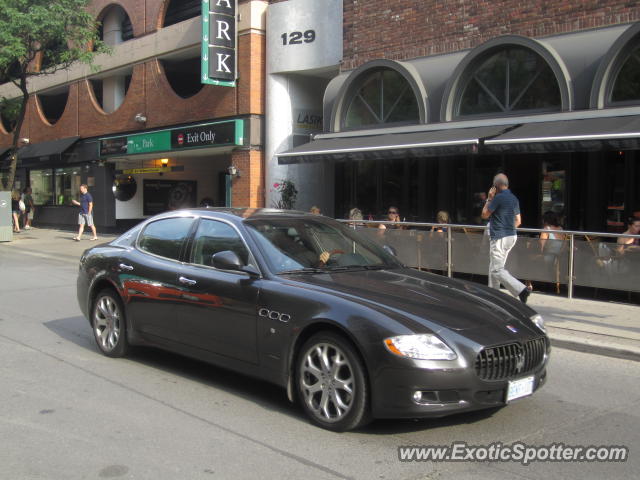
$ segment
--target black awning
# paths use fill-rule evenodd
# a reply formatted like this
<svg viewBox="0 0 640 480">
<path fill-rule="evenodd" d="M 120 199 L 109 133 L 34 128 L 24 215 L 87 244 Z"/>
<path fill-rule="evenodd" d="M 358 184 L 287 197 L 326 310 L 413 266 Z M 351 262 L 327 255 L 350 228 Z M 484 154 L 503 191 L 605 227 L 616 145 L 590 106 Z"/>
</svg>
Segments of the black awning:
<svg viewBox="0 0 640 480">
<path fill-rule="evenodd" d="M 63 154 L 74 144 L 79 140 L 80 136 L 74 136 L 51 141 L 43 142 L 26 146 L 18 150 L 18 157 L 20 162 L 20 166 L 25 167 L 31 167 L 61 160 Z"/>
<path fill-rule="evenodd" d="M 483 151 L 491 153 L 513 152 L 518 153 L 532 153 L 586 151 L 640 149 L 640 116 L 634 115 L 624 116 L 591 118 L 522 124 L 517 128 L 485 141 Z"/>
<path fill-rule="evenodd" d="M 438 156 L 477 153 L 479 144 L 485 139 L 494 137 L 509 130 L 514 125 L 501 125 L 466 128 L 444 129 L 438 129 L 407 133 L 384 133 L 372 135 L 334 136 L 324 135 L 317 139 L 294 148 L 286 152 L 276 154 L 279 164 L 289 164 L 324 161 L 329 160 L 350 160 L 383 159 Z"/>
</svg>

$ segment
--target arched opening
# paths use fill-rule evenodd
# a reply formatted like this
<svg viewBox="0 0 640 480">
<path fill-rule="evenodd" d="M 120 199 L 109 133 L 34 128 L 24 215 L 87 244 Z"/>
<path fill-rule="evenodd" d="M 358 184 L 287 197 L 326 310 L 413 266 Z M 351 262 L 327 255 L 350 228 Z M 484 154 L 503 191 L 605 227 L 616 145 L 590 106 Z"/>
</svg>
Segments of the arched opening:
<svg viewBox="0 0 640 480">
<path fill-rule="evenodd" d="M 344 101 L 344 115 L 342 121 L 342 128 L 347 129 L 360 128 L 368 126 L 379 126 L 387 124 L 419 123 L 420 119 L 419 105 L 412 87 L 402 74 L 395 70 L 388 68 L 377 68 L 365 72 L 354 81 Z"/>
<path fill-rule="evenodd" d="M 126 11 L 120 5 L 111 5 L 98 17 L 101 19 L 98 29 L 98 37 L 107 45 L 113 46 L 120 43 L 125 42 L 134 38 L 132 25 L 129 17 Z"/>
<path fill-rule="evenodd" d="M 67 44 L 58 37 L 47 44 L 43 50 L 42 49 L 39 71 L 45 71 L 59 64 L 62 53 L 68 49 Z"/>
<path fill-rule="evenodd" d="M 0 104 L 0 118 L 4 131 L 8 133 L 13 131 L 17 123 L 17 121 L 23 101 L 24 100 L 20 97 L 8 100 L 6 100 Z"/>
<path fill-rule="evenodd" d="M 45 92 L 41 92 L 36 95 L 39 103 L 42 114 L 48 123 L 53 125 L 60 119 L 64 112 L 68 100 L 69 92 L 69 86 L 64 86 Z"/>
<path fill-rule="evenodd" d="M 194 57 L 168 57 L 159 60 L 169 84 L 175 93 L 182 98 L 188 98 L 196 94 L 202 89 L 203 85 L 200 80 L 201 60 L 199 56 Z"/>
<path fill-rule="evenodd" d="M 201 0 L 169 0 L 169 1 L 162 26 L 165 27 L 184 21 L 191 18 L 197 17 L 201 15 Z"/>
<path fill-rule="evenodd" d="M 129 67 L 116 73 L 112 73 L 108 76 L 96 76 L 91 78 L 89 82 L 91 86 L 96 102 L 105 113 L 112 113 L 118 109 L 124 101 L 128 92 L 132 77 L 132 68 Z"/>
<path fill-rule="evenodd" d="M 510 45 L 492 49 L 472 61 L 463 72 L 458 83 L 459 87 L 454 105 L 453 117 L 461 117 L 481 115 L 504 115 L 558 111 L 562 110 L 562 96 L 560 86 L 553 70 L 546 60 L 539 54 L 531 49 L 516 45 Z"/>
</svg>

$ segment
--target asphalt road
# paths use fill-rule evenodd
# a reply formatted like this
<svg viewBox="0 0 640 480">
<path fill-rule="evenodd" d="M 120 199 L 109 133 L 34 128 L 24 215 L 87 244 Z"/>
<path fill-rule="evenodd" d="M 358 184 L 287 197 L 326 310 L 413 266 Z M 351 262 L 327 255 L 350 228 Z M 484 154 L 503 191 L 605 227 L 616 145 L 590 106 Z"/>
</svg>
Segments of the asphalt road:
<svg viewBox="0 0 640 480">
<path fill-rule="evenodd" d="M 64 256 L 55 258 L 0 247 L 0 479 L 91 479 L 95 478 L 176 479 L 333 479 L 337 478 L 390 479 L 636 478 L 640 465 L 640 363 L 554 348 L 547 386 L 532 397 L 518 401 L 503 409 L 432 420 L 410 421 L 378 421 L 360 431 L 336 435 L 309 425 L 299 408 L 288 402 L 284 391 L 276 387 L 191 360 L 152 349 L 136 349 L 128 359 L 108 359 L 97 352 L 87 320 L 81 316 L 75 297 L 76 263 Z M 558 443 L 566 445 L 624 445 L 630 448 L 630 457 L 625 463 L 535 463 L 531 464 L 486 462 L 399 462 L 398 447 L 446 445 L 462 441 L 472 445 L 523 442 L 534 447 Z"/>
</svg>

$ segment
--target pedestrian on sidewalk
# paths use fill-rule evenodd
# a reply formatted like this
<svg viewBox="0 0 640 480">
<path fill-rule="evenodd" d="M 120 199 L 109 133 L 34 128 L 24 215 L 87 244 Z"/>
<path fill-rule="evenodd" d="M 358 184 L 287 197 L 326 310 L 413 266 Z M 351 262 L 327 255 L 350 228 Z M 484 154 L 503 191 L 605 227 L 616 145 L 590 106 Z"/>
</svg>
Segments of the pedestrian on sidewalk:
<svg viewBox="0 0 640 480">
<path fill-rule="evenodd" d="M 94 204 L 92 195 L 88 191 L 88 187 L 85 183 L 80 186 L 80 194 L 79 201 L 74 199 L 71 201 L 75 205 L 80 206 L 80 210 L 78 218 L 79 228 L 78 235 L 73 239 L 76 241 L 80 241 L 84 230 L 85 225 L 89 226 L 92 230 L 93 236 L 90 240 L 94 241 L 98 239 L 96 229 L 93 220 L 93 210 Z"/>
<path fill-rule="evenodd" d="M 24 187 L 22 198 L 25 205 L 25 210 L 23 222 L 24 222 L 24 229 L 26 230 L 31 229 L 31 223 L 34 216 L 34 212 L 35 208 L 33 200 L 32 191 L 31 187 Z"/>
<path fill-rule="evenodd" d="M 13 233 L 21 233 L 20 226 L 20 216 L 22 213 L 20 206 L 20 202 L 21 202 L 19 190 L 13 190 L 11 196 L 11 206 L 13 222 Z"/>
<path fill-rule="evenodd" d="M 518 200 L 509 189 L 508 177 L 504 174 L 498 174 L 494 177 L 493 185 L 489 191 L 482 212 L 482 219 L 490 219 L 490 261 L 488 286 L 499 290 L 501 282 L 513 296 L 519 297 L 525 304 L 530 292 L 523 283 L 517 280 L 506 270 L 505 266 L 510 250 L 514 247 L 517 240 L 516 228 L 521 225 L 521 216 Z"/>
</svg>

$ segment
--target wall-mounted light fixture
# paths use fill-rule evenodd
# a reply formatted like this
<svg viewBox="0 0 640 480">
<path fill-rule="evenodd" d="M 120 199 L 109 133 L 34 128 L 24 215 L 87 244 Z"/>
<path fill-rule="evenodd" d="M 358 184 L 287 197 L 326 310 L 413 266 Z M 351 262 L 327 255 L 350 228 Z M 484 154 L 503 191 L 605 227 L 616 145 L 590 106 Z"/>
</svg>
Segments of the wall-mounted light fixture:
<svg viewBox="0 0 640 480">
<path fill-rule="evenodd" d="M 134 118 L 134 120 L 138 123 L 146 123 L 147 119 L 147 117 L 141 113 L 137 113 Z"/>
<path fill-rule="evenodd" d="M 167 158 L 161 158 L 160 160 L 162 167 L 168 167 L 169 159 Z"/>
<path fill-rule="evenodd" d="M 30 143 L 30 139 L 25 137 L 26 138 L 20 138 L 19 142 L 23 145 L 29 145 Z"/>
</svg>

